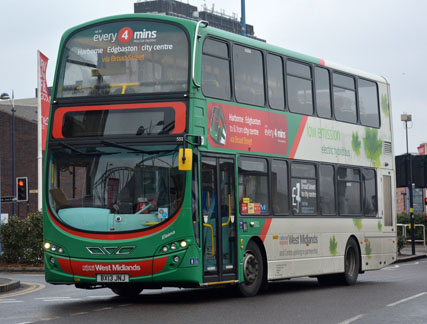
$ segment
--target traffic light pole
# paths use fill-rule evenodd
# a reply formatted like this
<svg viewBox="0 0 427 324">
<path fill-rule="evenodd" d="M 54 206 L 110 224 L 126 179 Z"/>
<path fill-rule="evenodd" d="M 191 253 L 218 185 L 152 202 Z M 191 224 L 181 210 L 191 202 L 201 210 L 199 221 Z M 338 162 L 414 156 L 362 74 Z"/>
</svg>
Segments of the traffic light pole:
<svg viewBox="0 0 427 324">
<path fill-rule="evenodd" d="M 408 143 L 408 129 L 407 125 L 408 119 L 411 120 L 410 118 L 405 118 L 407 119 L 403 120 L 405 122 L 406 138 L 407 158 L 406 160 L 408 168 L 409 173 L 408 180 L 408 189 L 410 209 L 410 217 L 411 235 L 411 239 L 412 255 L 415 255 L 415 232 L 413 206 L 413 200 L 414 184 L 412 180 L 412 155 L 409 154 Z"/>
</svg>

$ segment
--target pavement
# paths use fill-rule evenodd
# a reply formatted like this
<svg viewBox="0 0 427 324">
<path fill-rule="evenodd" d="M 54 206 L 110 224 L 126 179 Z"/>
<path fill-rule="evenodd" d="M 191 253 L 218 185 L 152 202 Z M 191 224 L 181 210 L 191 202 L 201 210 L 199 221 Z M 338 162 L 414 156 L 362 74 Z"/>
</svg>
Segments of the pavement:
<svg viewBox="0 0 427 324">
<path fill-rule="evenodd" d="M 415 255 L 412 255 L 412 249 L 410 245 L 403 248 L 397 258 L 396 263 L 405 262 L 411 261 L 423 258 L 427 258 L 427 246 L 417 245 L 415 249 Z M 3 267 L 0 264 L 0 272 L 43 272 L 45 268 L 41 267 L 25 266 Z M 0 277 L 0 297 L 2 293 L 7 292 L 20 287 L 20 281 Z"/>
</svg>

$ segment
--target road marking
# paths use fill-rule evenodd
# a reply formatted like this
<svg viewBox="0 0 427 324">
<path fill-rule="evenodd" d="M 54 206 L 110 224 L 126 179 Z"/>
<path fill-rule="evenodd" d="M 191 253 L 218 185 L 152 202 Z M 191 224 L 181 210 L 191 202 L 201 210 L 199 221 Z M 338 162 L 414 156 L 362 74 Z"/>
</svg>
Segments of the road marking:
<svg viewBox="0 0 427 324">
<path fill-rule="evenodd" d="M 4 295 L 0 296 L 0 300 L 9 297 L 13 297 L 22 295 L 38 291 L 45 288 L 45 286 L 44 284 L 26 283 L 23 282 L 22 284 L 30 286 L 31 287 L 27 288 L 24 290 L 12 293 L 7 293 Z"/>
<path fill-rule="evenodd" d="M 42 301 L 47 302 L 57 302 L 70 301 L 83 300 L 80 298 L 72 298 L 68 297 L 70 298 L 61 298 L 53 299 L 45 298 L 47 299 L 42 299 Z"/>
<path fill-rule="evenodd" d="M 17 303 L 22 302 L 24 301 L 19 301 L 15 299 L 2 299 L 1 301 L 0 299 L 0 304 L 7 303 Z"/>
<path fill-rule="evenodd" d="M 352 318 L 351 318 L 339 323 L 340 324 L 348 324 L 357 320 L 361 319 L 365 314 L 360 314 L 356 316 Z"/>
<path fill-rule="evenodd" d="M 111 307 L 103 307 L 105 308 L 96 309 L 92 310 L 98 312 L 100 311 L 109 310 L 113 308 Z"/>
<path fill-rule="evenodd" d="M 72 297 L 61 296 L 63 297 L 43 297 L 33 298 L 37 300 L 48 299 L 68 299 Z"/>
<path fill-rule="evenodd" d="M 80 312 L 78 313 L 74 313 L 70 315 L 72 316 L 77 316 L 81 315 L 88 314 L 88 312 Z"/>
<path fill-rule="evenodd" d="M 427 294 L 427 292 L 424 292 L 420 293 L 416 295 L 406 298 L 400 300 L 393 303 L 386 305 L 390 307 L 393 306 L 394 306 L 407 301 L 420 297 L 426 294 Z"/>
<path fill-rule="evenodd" d="M 394 270 L 400 267 L 399 265 L 391 265 L 393 266 L 389 266 L 381 269 L 382 270 Z"/>
</svg>

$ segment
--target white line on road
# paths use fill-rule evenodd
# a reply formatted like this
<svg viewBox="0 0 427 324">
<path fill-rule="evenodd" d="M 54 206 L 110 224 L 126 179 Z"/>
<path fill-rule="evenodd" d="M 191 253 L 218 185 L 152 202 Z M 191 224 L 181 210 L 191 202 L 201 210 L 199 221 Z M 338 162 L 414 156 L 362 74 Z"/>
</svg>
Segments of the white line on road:
<svg viewBox="0 0 427 324">
<path fill-rule="evenodd" d="M 424 292 L 420 293 L 416 295 L 406 298 L 400 300 L 393 303 L 386 305 L 390 307 L 393 306 L 394 306 L 407 301 L 420 297 L 426 294 L 427 294 L 427 292 Z"/>
<path fill-rule="evenodd" d="M 351 318 L 339 323 L 340 324 L 348 324 L 357 320 L 361 319 L 365 314 L 360 314 L 356 316 L 352 318 Z"/>
<path fill-rule="evenodd" d="M 37 300 L 48 299 L 68 299 L 72 297 L 39 297 L 37 298 L 33 298 Z"/>
<path fill-rule="evenodd" d="M 72 316 L 77 316 L 81 315 L 88 314 L 88 312 L 77 312 L 79 313 L 74 313 L 70 315 Z"/>
<path fill-rule="evenodd" d="M 109 310 L 113 308 L 111 307 L 103 307 L 105 308 L 96 309 L 92 310 L 98 312 L 100 311 Z"/>
<path fill-rule="evenodd" d="M 2 299 L 1 301 L 0 299 L 0 304 L 7 303 L 19 303 L 24 301 L 20 301 L 15 299 Z"/>
</svg>

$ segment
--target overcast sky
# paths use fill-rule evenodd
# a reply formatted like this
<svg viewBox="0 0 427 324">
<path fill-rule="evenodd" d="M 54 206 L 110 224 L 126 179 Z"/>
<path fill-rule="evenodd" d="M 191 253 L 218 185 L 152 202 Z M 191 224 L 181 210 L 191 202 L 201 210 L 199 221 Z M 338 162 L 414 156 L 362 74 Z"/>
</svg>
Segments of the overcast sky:
<svg viewBox="0 0 427 324">
<path fill-rule="evenodd" d="M 406 153 L 405 130 L 400 119 L 400 113 L 406 112 L 411 114 L 414 121 L 409 133 L 409 151 L 415 152 L 419 144 L 427 141 L 427 82 L 423 79 L 427 74 L 425 61 L 427 57 L 427 0 L 263 0 L 246 0 L 246 22 L 254 26 L 256 36 L 266 39 L 269 43 L 386 77 L 391 85 L 392 103 L 396 154 Z M 37 82 L 37 67 L 36 54 L 38 49 L 50 58 L 47 75 L 48 85 L 52 85 L 60 37 L 65 30 L 78 24 L 101 17 L 133 12 L 133 6 L 136 0 L 37 0 L 31 1 L 1 0 L 0 34 L 2 38 L 0 49 L 0 92 L 15 92 L 15 98 L 26 98 L 33 97 Z M 226 15 L 236 13 L 240 18 L 240 0 L 188 0 L 190 4 L 200 7 L 205 4 L 210 9 L 215 2 L 215 11 L 225 10 Z"/>
</svg>

